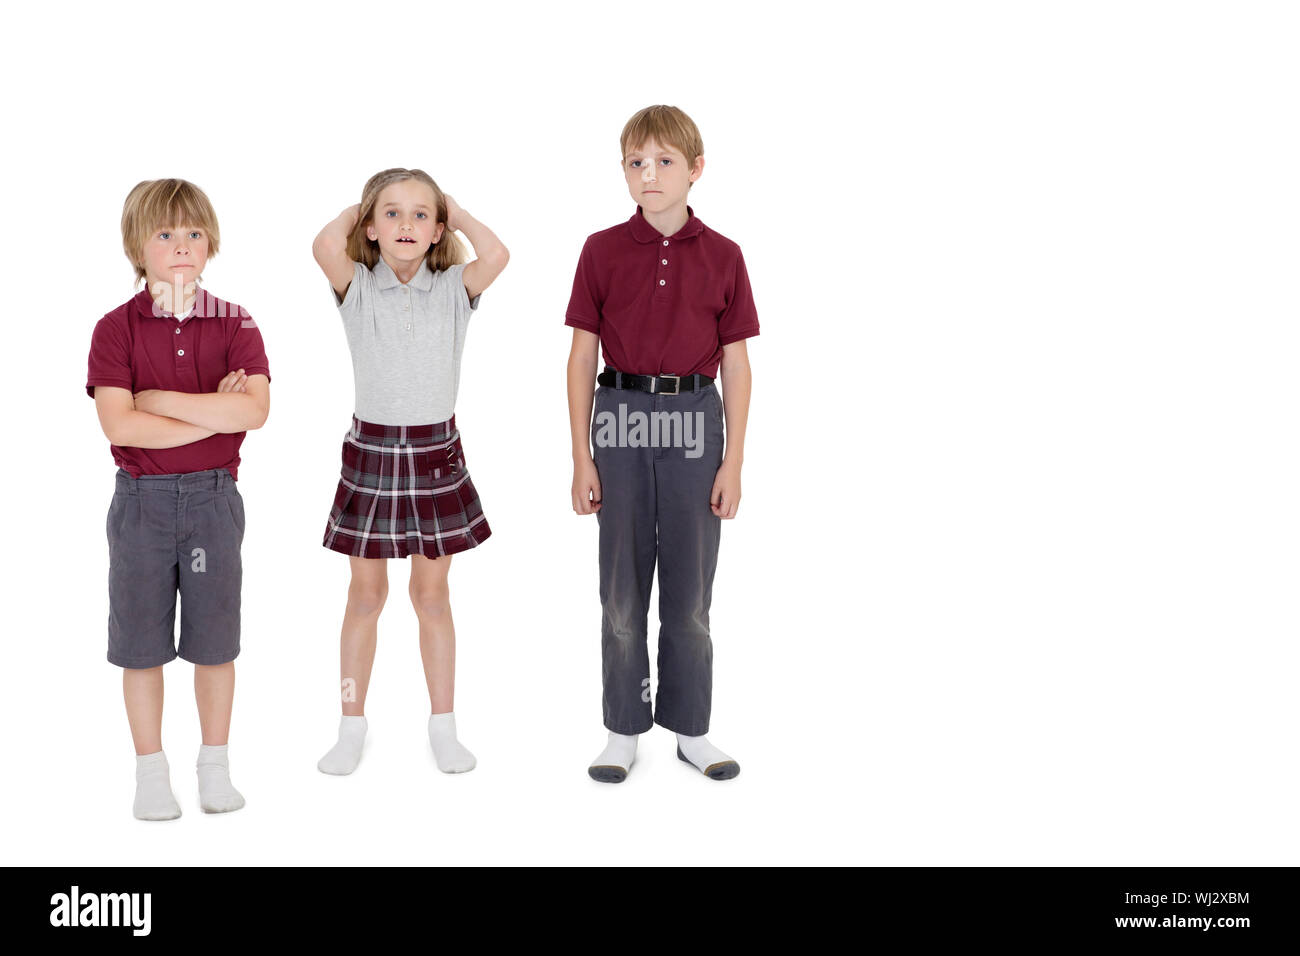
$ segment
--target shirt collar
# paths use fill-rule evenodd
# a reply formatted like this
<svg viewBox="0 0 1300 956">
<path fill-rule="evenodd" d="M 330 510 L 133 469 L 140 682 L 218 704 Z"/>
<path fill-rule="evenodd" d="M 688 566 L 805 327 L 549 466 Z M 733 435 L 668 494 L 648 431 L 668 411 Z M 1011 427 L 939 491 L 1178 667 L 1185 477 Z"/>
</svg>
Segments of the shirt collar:
<svg viewBox="0 0 1300 956">
<path fill-rule="evenodd" d="M 160 317 L 172 319 L 178 318 L 171 313 L 155 308 L 155 304 L 151 293 L 147 285 L 132 300 L 137 314 L 143 317 Z M 196 293 L 191 312 L 187 314 L 191 318 L 197 318 L 206 315 L 217 315 L 216 309 L 209 304 L 210 295 L 200 286 L 196 286 Z"/>
<path fill-rule="evenodd" d="M 401 282 L 390 266 L 380 257 L 372 270 L 378 289 L 383 290 L 400 286 Z M 431 290 L 433 282 L 433 273 L 426 258 L 423 262 L 420 269 L 407 285 L 420 291 L 427 292 Z"/>
<path fill-rule="evenodd" d="M 637 241 L 643 243 L 649 243 L 667 239 L 684 239 L 698 235 L 705 228 L 702 222 L 695 215 L 691 206 L 687 205 L 688 221 L 672 236 L 665 237 L 653 226 L 644 219 L 642 207 L 638 205 L 636 211 L 628 221 L 632 237 Z"/>
</svg>

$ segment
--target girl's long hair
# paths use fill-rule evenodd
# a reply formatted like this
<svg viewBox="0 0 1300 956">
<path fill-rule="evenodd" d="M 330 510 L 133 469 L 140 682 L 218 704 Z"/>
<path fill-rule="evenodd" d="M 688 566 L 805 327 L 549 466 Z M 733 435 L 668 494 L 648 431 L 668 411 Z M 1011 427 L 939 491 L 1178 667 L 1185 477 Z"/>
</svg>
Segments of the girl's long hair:
<svg viewBox="0 0 1300 956">
<path fill-rule="evenodd" d="M 370 178 L 363 189 L 357 223 L 348 237 L 347 253 L 350 259 L 361 262 L 368 268 L 373 268 L 380 258 L 378 243 L 366 237 L 366 227 L 371 224 L 376 203 L 382 190 L 393 183 L 409 180 L 416 180 L 430 186 L 436 201 L 436 222 L 444 224 L 443 236 L 430 247 L 426 258 L 431 269 L 436 272 L 466 261 L 468 257 L 465 247 L 447 224 L 447 206 L 443 192 L 425 171 L 418 169 L 392 168 L 381 171 Z"/>
</svg>

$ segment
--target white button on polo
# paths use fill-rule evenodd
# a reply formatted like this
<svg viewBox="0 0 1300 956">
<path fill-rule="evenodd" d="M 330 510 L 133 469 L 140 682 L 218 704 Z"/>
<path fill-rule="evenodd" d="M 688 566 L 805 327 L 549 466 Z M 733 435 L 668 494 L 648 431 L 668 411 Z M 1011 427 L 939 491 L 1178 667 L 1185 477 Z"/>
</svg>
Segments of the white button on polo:
<svg viewBox="0 0 1300 956">
<path fill-rule="evenodd" d="M 662 286 L 666 284 L 666 280 L 661 279 L 660 281 L 659 279 L 659 284 Z"/>
<path fill-rule="evenodd" d="M 411 327 L 409 323 L 408 323 L 404 326 L 406 330 L 410 330 Z"/>
<path fill-rule="evenodd" d="M 177 352 L 178 356 L 183 356 L 184 354 L 184 350 L 180 348 Z"/>
<path fill-rule="evenodd" d="M 662 241 L 664 246 L 668 246 L 670 241 L 666 239 Z"/>
<path fill-rule="evenodd" d="M 175 334 L 181 334 L 181 330 L 178 326 L 175 330 Z"/>
<path fill-rule="evenodd" d="M 661 264 L 665 265 L 669 264 L 667 259 L 662 259 Z"/>
</svg>

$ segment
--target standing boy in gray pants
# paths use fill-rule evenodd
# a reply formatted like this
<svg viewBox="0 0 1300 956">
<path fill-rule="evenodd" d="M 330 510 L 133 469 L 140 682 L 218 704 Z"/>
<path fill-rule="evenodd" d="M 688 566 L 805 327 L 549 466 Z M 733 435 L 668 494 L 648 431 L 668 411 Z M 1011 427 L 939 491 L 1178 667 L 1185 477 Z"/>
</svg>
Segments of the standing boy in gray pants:
<svg viewBox="0 0 1300 956">
<path fill-rule="evenodd" d="M 580 257 L 565 323 L 575 329 L 568 369 L 568 392 L 574 457 L 573 508 L 578 515 L 596 513 L 600 527 L 599 561 L 602 610 L 603 710 L 609 743 L 588 769 L 598 782 L 622 782 L 633 764 L 638 736 L 657 723 L 676 733 L 678 756 L 715 780 L 737 776 L 740 765 L 708 741 L 712 682 L 712 647 L 709 614 L 722 518 L 734 518 L 740 497 L 740 475 L 751 382 L 745 339 L 760 332 L 740 246 L 701 223 L 685 200 L 704 167 L 702 140 L 693 120 L 674 106 L 651 106 L 631 117 L 621 134 L 622 169 L 637 209 L 627 222 L 588 236 Z M 658 689 L 652 709 L 647 638 L 648 606 L 656 561 L 659 569 Z M 721 365 L 727 439 L 724 452 L 724 403 L 713 381 Z M 597 352 L 603 346 L 605 371 L 596 376 Z"/>
<path fill-rule="evenodd" d="M 140 182 L 126 198 L 122 219 L 123 249 L 146 288 L 99 320 L 92 335 L 86 386 L 118 468 L 106 526 L 109 549 L 108 660 L 123 669 L 123 694 L 136 752 L 135 818 L 166 821 L 180 816 L 161 742 L 163 666 L 178 656 L 195 665 L 194 685 L 203 736 L 196 764 L 201 809 L 212 813 L 238 810 L 245 800 L 230 781 L 227 749 L 234 690 L 234 661 L 240 650 L 242 565 L 240 552 L 245 528 L 244 505 L 236 484 L 243 435 L 265 423 L 269 406 L 269 369 L 258 324 L 239 305 L 217 298 L 198 284 L 206 262 L 220 247 L 217 218 L 204 191 L 182 179 Z M 179 647 L 175 637 L 176 599 L 179 591 L 182 616 Z"/>
</svg>

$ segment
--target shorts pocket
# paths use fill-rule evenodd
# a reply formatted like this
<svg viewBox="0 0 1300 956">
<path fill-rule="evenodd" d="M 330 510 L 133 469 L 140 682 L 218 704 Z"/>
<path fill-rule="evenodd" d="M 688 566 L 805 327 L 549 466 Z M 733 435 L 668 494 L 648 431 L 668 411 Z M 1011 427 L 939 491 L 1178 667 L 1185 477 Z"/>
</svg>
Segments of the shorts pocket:
<svg viewBox="0 0 1300 956">
<path fill-rule="evenodd" d="M 233 521 L 241 539 L 245 530 L 245 518 L 244 507 L 241 496 L 233 491 L 224 496 Z"/>
</svg>

